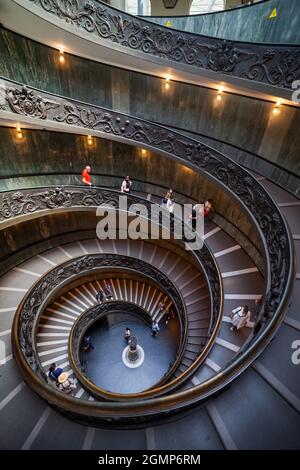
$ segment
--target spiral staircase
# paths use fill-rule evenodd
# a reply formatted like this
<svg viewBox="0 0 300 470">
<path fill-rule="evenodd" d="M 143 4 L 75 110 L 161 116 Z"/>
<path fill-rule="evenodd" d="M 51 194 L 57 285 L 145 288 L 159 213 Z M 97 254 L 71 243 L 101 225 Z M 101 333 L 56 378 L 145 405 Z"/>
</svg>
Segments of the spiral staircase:
<svg viewBox="0 0 300 470">
<path fill-rule="evenodd" d="M 107 202 L 119 210 L 119 175 L 106 175 L 107 186 L 101 186 L 101 176 L 93 188 L 82 188 L 67 167 L 54 186 L 48 183 L 46 165 L 38 186 L 30 181 L 30 173 L 5 181 L 6 186 L 0 194 L 0 227 L 2 244 L 0 290 L 0 449 L 122 449 L 215 449 L 299 449 L 300 411 L 298 369 L 292 361 L 293 344 L 299 337 L 300 322 L 297 301 L 299 297 L 299 252 L 300 248 L 299 199 L 264 176 L 252 172 L 206 144 L 158 124 L 19 83 L 8 76 L 1 80 L 1 123 L 9 127 L 16 119 L 35 136 L 46 129 L 54 134 L 90 132 L 93 137 L 139 147 L 180 164 L 183 174 L 193 174 L 194 184 L 204 182 L 208 191 L 215 191 L 218 203 L 212 216 L 204 221 L 203 247 L 192 251 L 186 250 L 186 240 L 142 239 L 99 239 L 96 235 L 94 213 L 99 204 Z M 124 393 L 100 386 L 89 377 L 82 351 L 82 338 L 99 319 L 108 318 L 114 308 L 124 312 L 124 319 L 144 322 L 148 337 L 150 355 L 162 345 L 172 351 L 170 363 L 154 381 L 142 390 Z M 168 189 L 162 174 L 160 181 L 140 181 L 132 169 L 133 189 L 128 197 L 132 203 L 141 203 L 149 209 L 160 205 L 162 191 Z M 140 46 L 136 59 L 139 64 L 169 61 L 172 67 L 194 74 L 210 66 L 187 55 L 183 59 Z M 272 93 L 266 76 L 259 76 L 253 71 L 259 61 L 257 55 L 249 70 L 241 64 L 227 75 L 228 82 L 244 88 L 243 77 L 247 71 L 248 94 Z M 72 377 L 77 388 L 69 396 L 55 387 L 47 375 L 49 365 L 54 362 Z M 120 23 L 118 35 L 106 37 L 101 28 L 97 54 L 111 42 L 116 42 L 112 52 L 113 60 L 118 60 L 118 50 L 129 49 L 128 55 L 133 55 L 133 39 L 126 44 Z M 17 0 L 13 8 L 26 9 L 26 15 L 41 15 L 37 22 L 49 22 L 49 36 L 53 33 L 54 10 L 45 12 L 39 3 Z M 236 305 L 249 305 L 252 317 L 244 329 L 231 331 L 231 312 Z M 181 204 L 197 202 L 189 189 L 181 190 L 179 181 L 175 179 L 173 188 Z M 112 298 L 99 304 L 96 299 L 97 291 L 104 286 L 104 279 L 111 285 Z M 78 37 L 95 33 L 73 18 L 68 34 L 73 34 L 78 27 Z M 159 308 L 160 301 L 174 310 L 174 318 L 165 326 L 164 313 Z M 287 99 L 287 82 L 278 80 L 274 86 L 280 96 Z M 149 331 L 152 320 L 157 320 L 161 326 L 158 338 L 152 338 Z M 224 73 L 211 66 L 208 75 L 221 81 Z M 173 235 L 177 221 L 175 216 L 170 226 Z M 39 223 L 39 236 L 35 233 L 34 223 Z M 97 346 L 88 358 L 97 357 Z M 239 230 L 239 221 L 249 229 Z M 81 37 L 83 50 L 88 39 Z M 116 349 L 125 343 L 121 337 Z M 258 89 L 250 91 L 254 81 Z M 67 28 L 62 17 L 61 29 Z M 63 216 L 70 226 L 63 226 Z M 59 15 L 71 16 L 67 10 Z"/>
</svg>

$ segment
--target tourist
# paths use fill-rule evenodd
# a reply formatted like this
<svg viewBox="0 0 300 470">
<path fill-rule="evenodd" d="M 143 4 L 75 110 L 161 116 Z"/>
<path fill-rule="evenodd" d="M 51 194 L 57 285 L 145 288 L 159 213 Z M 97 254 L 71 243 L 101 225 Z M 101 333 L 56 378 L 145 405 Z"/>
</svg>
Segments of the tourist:
<svg viewBox="0 0 300 470">
<path fill-rule="evenodd" d="M 83 346 L 84 351 L 89 352 L 93 351 L 94 349 L 94 345 L 93 347 L 92 341 L 90 336 L 85 336 L 83 340 L 84 345 Z"/>
<path fill-rule="evenodd" d="M 204 216 L 204 203 L 202 202 L 198 203 L 197 203 L 191 208 L 194 210 L 200 215 Z"/>
<path fill-rule="evenodd" d="M 168 190 L 165 195 L 162 199 L 161 206 L 165 207 L 167 204 L 170 200 L 169 205 L 174 201 L 174 197 L 173 190 L 171 189 Z"/>
<path fill-rule="evenodd" d="M 209 217 L 209 215 L 213 212 L 214 212 L 213 204 L 212 206 L 213 200 L 211 199 L 209 199 L 205 202 L 204 207 L 204 217 Z"/>
<path fill-rule="evenodd" d="M 232 321 L 232 325 L 230 328 L 231 331 L 238 330 L 246 326 L 247 326 L 247 324 L 250 319 L 251 313 L 247 305 L 243 307 L 240 306 L 232 310 L 231 321 Z"/>
<path fill-rule="evenodd" d="M 262 305 L 263 296 L 262 295 L 255 300 L 254 317 L 257 318 L 258 316 L 259 311 Z"/>
<path fill-rule="evenodd" d="M 126 327 L 124 335 L 124 338 L 127 343 L 128 344 L 129 344 L 131 335 L 131 330 L 127 327 Z"/>
<path fill-rule="evenodd" d="M 100 288 L 96 295 L 96 299 L 99 304 L 103 304 L 102 303 L 104 299 L 104 293 L 102 289 Z"/>
<path fill-rule="evenodd" d="M 197 219 L 204 216 L 204 207 L 203 203 L 196 203 L 192 208 L 192 213 L 190 217 L 190 218 L 192 222 L 192 229 L 195 230 L 196 230 L 197 224 Z"/>
<path fill-rule="evenodd" d="M 108 281 L 104 280 L 104 293 L 106 297 L 107 300 L 111 300 L 113 298 L 112 291 L 111 287 Z"/>
<path fill-rule="evenodd" d="M 165 308 L 165 304 L 162 300 L 159 304 L 159 314 L 162 315 L 163 315 Z"/>
<path fill-rule="evenodd" d="M 159 326 L 157 321 L 153 320 L 151 328 L 152 332 L 151 331 L 152 336 L 154 336 L 155 337 L 160 330 Z"/>
<path fill-rule="evenodd" d="M 88 186 L 92 186 L 91 181 L 90 173 L 91 169 L 91 167 L 90 166 L 86 166 L 84 170 L 82 172 L 82 181 L 83 185 Z"/>
<path fill-rule="evenodd" d="M 67 372 L 62 372 L 64 373 L 61 373 L 58 379 L 59 385 L 59 390 L 63 391 L 65 393 L 72 393 L 72 391 L 76 389 L 76 386 L 71 378 L 69 377 Z"/>
<path fill-rule="evenodd" d="M 49 379 L 53 382 L 58 383 L 58 379 L 60 375 L 63 371 L 63 369 L 59 367 L 58 366 L 57 368 L 55 363 L 52 363 L 50 367 L 49 366 L 48 375 Z"/>
<path fill-rule="evenodd" d="M 174 312 L 172 308 L 168 309 L 165 313 L 165 324 L 168 325 L 169 321 L 174 318 Z"/>
<path fill-rule="evenodd" d="M 130 180 L 129 176 L 126 176 L 123 181 L 121 187 L 121 192 L 129 193 L 131 188 L 132 182 Z"/>
<path fill-rule="evenodd" d="M 175 207 L 175 203 L 174 200 L 169 198 L 167 201 L 167 205 L 166 203 L 167 208 L 172 215 L 174 212 Z"/>
</svg>

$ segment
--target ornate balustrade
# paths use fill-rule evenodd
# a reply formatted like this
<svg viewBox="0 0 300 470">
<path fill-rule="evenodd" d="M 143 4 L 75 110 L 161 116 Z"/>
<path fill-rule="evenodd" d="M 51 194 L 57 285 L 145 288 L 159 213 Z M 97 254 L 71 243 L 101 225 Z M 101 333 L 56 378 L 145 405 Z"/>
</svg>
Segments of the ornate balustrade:
<svg viewBox="0 0 300 470">
<path fill-rule="evenodd" d="M 17 326 L 17 335 L 13 338 L 18 355 L 22 354 L 28 365 L 39 378 L 47 380 L 42 366 L 37 355 L 35 341 L 39 319 L 46 307 L 53 298 L 58 296 L 60 290 L 76 279 L 89 276 L 97 272 L 114 270 L 131 272 L 144 279 L 152 281 L 159 285 L 166 293 L 172 302 L 181 330 L 181 339 L 176 359 L 169 372 L 168 378 L 174 373 L 183 356 L 187 335 L 187 313 L 182 297 L 170 279 L 158 269 L 143 261 L 125 255 L 103 254 L 88 255 L 73 259 L 61 264 L 42 276 L 28 293 L 23 301 L 18 313 Z M 76 324 L 75 334 L 70 336 L 70 344 L 69 353 L 75 372 L 80 377 L 80 369 L 78 352 L 79 348 L 80 333 L 86 326 L 86 320 L 90 321 L 94 314 L 98 316 L 100 308 L 100 314 L 106 314 L 114 302 L 109 302 L 100 307 L 99 305 L 81 315 Z M 101 390 L 97 389 L 96 393 L 101 397 Z M 214 304 L 218 305 L 218 299 Z M 103 390 L 102 396 L 106 395 Z"/>
<path fill-rule="evenodd" d="M 263 307 L 269 316 L 273 316 L 290 287 L 292 263 L 291 253 L 293 248 L 289 232 L 283 217 L 270 196 L 260 183 L 248 172 L 239 165 L 221 153 L 198 141 L 153 123 L 95 106 L 64 98 L 23 86 L 3 79 L 0 89 L 0 96 L 3 100 L 2 110 L 4 117 L 6 112 L 15 113 L 19 119 L 23 116 L 38 120 L 64 124 L 70 126 L 70 130 L 88 129 L 106 138 L 119 140 L 130 144 L 147 147 L 156 152 L 172 157 L 209 177 L 226 189 L 247 212 L 254 222 L 263 244 L 266 253 L 267 293 Z M 51 196 L 49 195 L 47 204 L 51 204 Z"/>
<path fill-rule="evenodd" d="M 63 27 L 65 23 L 83 31 L 100 42 L 109 43 L 113 48 L 116 44 L 136 55 L 152 56 L 166 60 L 166 66 L 174 64 L 181 64 L 194 67 L 196 69 L 221 73 L 233 77 L 266 84 L 282 88 L 291 89 L 292 82 L 300 78 L 300 50 L 299 46 L 269 45 L 224 40 L 171 29 L 128 14 L 115 9 L 97 0 L 27 0 L 24 6 L 30 8 L 33 4 L 44 13 L 48 14 L 50 20 L 57 20 L 56 24 Z"/>
<path fill-rule="evenodd" d="M 67 396 L 63 406 L 42 389 L 41 385 L 37 383 L 37 391 L 60 408 L 68 409 L 73 417 L 89 415 L 91 422 L 115 416 L 116 421 L 122 422 L 146 420 L 148 415 L 155 415 L 162 412 L 171 413 L 207 397 L 219 390 L 236 377 L 255 359 L 268 343 L 278 327 L 287 307 L 295 271 L 293 256 L 293 244 L 289 230 L 278 208 L 268 193 L 258 181 L 248 172 L 229 158 L 204 144 L 158 125 L 98 107 L 89 105 L 28 88 L 5 80 L 1 91 L 4 98 L 3 115 L 14 113 L 20 120 L 23 116 L 35 122 L 64 123 L 64 132 L 67 126 L 73 132 L 81 128 L 106 138 L 119 140 L 129 144 L 148 147 L 154 151 L 175 159 L 202 173 L 226 190 L 249 216 L 261 240 L 266 266 L 266 289 L 259 317 L 270 319 L 222 372 L 218 374 L 212 379 L 190 390 L 171 394 L 158 399 L 145 400 L 135 403 L 119 403 L 111 404 L 103 403 L 102 409 L 93 404 L 82 404 L 78 408 Z M 198 256 L 202 263 L 212 263 L 204 245 Z M 212 293 L 216 288 L 206 277 Z"/>
<path fill-rule="evenodd" d="M 38 320 L 49 300 L 69 281 L 87 274 L 98 269 L 118 267 L 122 269 L 133 270 L 158 282 L 161 287 L 165 289 L 177 310 L 182 329 L 184 333 L 176 360 L 164 380 L 170 377 L 179 365 L 183 354 L 187 335 L 186 324 L 186 313 L 182 298 L 173 284 L 163 273 L 147 263 L 128 257 L 115 255 L 101 254 L 102 255 L 85 256 L 77 260 L 67 262 L 52 270 L 38 281 L 22 301 L 14 321 L 14 331 L 13 340 L 16 359 L 23 369 L 25 364 L 26 374 L 30 373 L 29 368 L 35 373 L 35 377 L 45 380 L 45 374 L 37 357 L 34 342 Z M 118 207 L 120 192 L 98 188 L 92 189 L 81 187 L 66 188 L 26 190 L 0 194 L 0 220 L 31 214 L 48 209 L 55 209 L 76 207 L 95 208 L 102 204 Z M 196 360 L 181 376 L 162 386 L 156 388 L 153 392 L 137 394 L 136 398 L 152 395 L 157 396 L 176 387 L 190 376 L 206 357 L 212 346 L 221 324 L 222 302 L 222 283 L 220 274 L 213 257 L 207 246 L 204 243 L 201 249 L 190 252 L 200 266 L 206 280 L 210 294 L 211 310 L 211 319 L 208 331 L 206 344 Z M 128 204 L 134 204 L 143 203 L 150 210 L 153 205 L 148 201 L 136 196 L 128 195 Z M 114 394 L 94 389 L 93 394 L 113 398 Z M 171 222 L 171 230 L 173 234 L 176 224 L 183 224 L 182 220 L 177 222 L 176 217 Z M 92 386 L 85 380 L 87 388 Z M 74 367 L 76 372 L 77 365 L 74 360 Z M 156 224 L 161 224 L 158 217 Z M 124 396 L 124 400 L 129 399 Z"/>
</svg>

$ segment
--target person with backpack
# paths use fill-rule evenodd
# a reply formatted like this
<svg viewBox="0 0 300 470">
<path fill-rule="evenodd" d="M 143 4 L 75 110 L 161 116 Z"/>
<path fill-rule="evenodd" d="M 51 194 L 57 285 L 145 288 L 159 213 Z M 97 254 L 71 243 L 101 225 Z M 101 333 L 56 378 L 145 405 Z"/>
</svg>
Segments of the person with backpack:
<svg viewBox="0 0 300 470">
<path fill-rule="evenodd" d="M 48 376 L 51 381 L 55 383 L 58 383 L 58 379 L 60 375 L 63 371 L 63 369 L 58 367 L 57 368 L 55 363 L 52 363 L 49 368 L 48 372 Z"/>
</svg>

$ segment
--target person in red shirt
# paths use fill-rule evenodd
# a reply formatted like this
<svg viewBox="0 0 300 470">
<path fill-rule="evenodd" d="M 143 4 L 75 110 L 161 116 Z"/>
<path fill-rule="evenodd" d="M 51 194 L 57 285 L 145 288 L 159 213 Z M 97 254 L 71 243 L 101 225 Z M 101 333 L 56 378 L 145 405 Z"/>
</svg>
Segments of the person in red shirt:
<svg viewBox="0 0 300 470">
<path fill-rule="evenodd" d="M 91 186 L 91 179 L 90 174 L 91 168 L 90 166 L 86 166 L 84 170 L 82 172 L 82 183 L 87 186 Z"/>
</svg>

